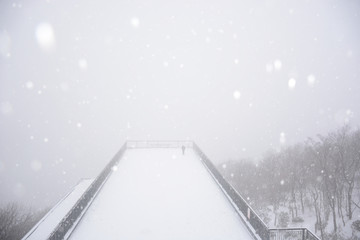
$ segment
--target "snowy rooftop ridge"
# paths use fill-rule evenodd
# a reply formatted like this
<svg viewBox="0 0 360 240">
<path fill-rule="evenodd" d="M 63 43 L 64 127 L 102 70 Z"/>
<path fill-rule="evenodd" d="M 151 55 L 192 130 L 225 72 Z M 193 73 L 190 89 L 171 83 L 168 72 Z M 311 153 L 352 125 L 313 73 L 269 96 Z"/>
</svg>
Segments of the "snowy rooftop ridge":
<svg viewBox="0 0 360 240">
<path fill-rule="evenodd" d="M 33 240 L 46 239 L 50 235 L 52 231 L 61 221 L 70 210 L 72 207 L 90 185 L 94 179 L 81 179 L 72 189 L 69 193 L 64 196 L 41 220 L 23 237 L 23 240 Z"/>
<path fill-rule="evenodd" d="M 240 195 L 223 177 L 212 163 L 193 141 L 128 141 L 121 148 L 52 232 L 48 239 L 125 239 L 192 239 L 260 239 L 264 240 L 275 239 L 282 234 L 276 229 L 269 229 L 255 212 Z M 306 229 L 292 229 L 300 239 L 318 240 Z"/>
<path fill-rule="evenodd" d="M 78 238 L 77 229 L 81 221 L 86 222 L 81 219 L 90 214 L 86 213 L 93 203 L 98 198 L 97 196 L 103 187 L 111 184 L 105 184 L 112 173 L 117 170 L 120 159 L 124 158 L 125 152 L 133 150 L 140 151 L 140 149 L 163 149 L 160 152 L 166 151 L 164 149 L 177 149 L 177 151 L 184 147 L 193 154 L 189 162 L 202 163 L 196 166 L 203 170 L 205 165 L 205 172 L 207 177 L 206 184 L 210 185 L 212 189 L 217 189 L 216 194 L 220 194 L 222 197 L 222 204 L 226 203 L 225 205 L 228 210 L 231 209 L 230 212 L 232 216 L 236 215 L 235 222 L 239 222 L 237 227 L 233 226 L 232 231 L 238 235 L 230 237 L 237 239 L 241 236 L 242 239 L 260 239 L 253 228 L 247 226 L 243 218 L 244 214 L 240 214 L 239 209 L 232 203 L 228 201 L 231 197 L 227 194 L 223 186 L 219 188 L 215 183 L 220 184 L 216 177 L 221 177 L 220 182 L 225 181 L 212 164 L 193 141 L 127 141 L 121 148 L 111 161 L 107 165 L 83 195 L 64 218 L 58 226 L 54 230 L 48 239 L 88 239 L 88 236 Z M 202 230 L 206 232 L 206 227 L 202 226 Z M 216 173 L 211 173 L 209 176 L 209 171 L 216 171 Z M 221 233 L 224 234 L 229 231 L 229 229 Z M 185 175 L 181 176 L 181 181 L 182 181 Z M 223 221 L 224 216 L 218 220 Z M 174 159 L 174 154 L 170 157 Z M 215 182 L 211 180 L 212 177 L 215 181 Z M 195 238 L 202 236 L 194 236 Z M 222 191 L 226 194 L 221 194 Z M 229 220 L 229 222 L 234 221 L 234 220 Z M 232 188 L 230 185 L 228 187 Z"/>
<path fill-rule="evenodd" d="M 130 140 L 132 141 L 128 141 L 125 143 L 127 148 L 180 148 L 183 146 L 187 148 L 192 148 L 194 144 L 194 142 L 190 140 L 164 141 L 144 140 Z"/>
</svg>

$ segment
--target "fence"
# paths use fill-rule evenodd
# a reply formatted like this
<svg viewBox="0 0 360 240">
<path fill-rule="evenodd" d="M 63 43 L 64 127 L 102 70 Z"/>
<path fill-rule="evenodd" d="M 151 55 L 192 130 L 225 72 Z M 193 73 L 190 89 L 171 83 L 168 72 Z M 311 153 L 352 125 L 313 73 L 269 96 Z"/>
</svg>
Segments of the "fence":
<svg viewBox="0 0 360 240">
<path fill-rule="evenodd" d="M 236 210 L 240 211 L 246 218 L 249 223 L 255 231 L 255 233 L 259 235 L 263 240 L 268 240 L 270 236 L 269 230 L 265 224 L 261 219 L 255 212 L 246 202 L 241 196 L 223 177 L 212 163 L 194 142 L 193 147 L 194 151 L 197 152 L 203 162 L 208 169 L 221 187 L 225 193 L 230 199 L 232 203 L 236 206 Z M 248 226 L 247 223 L 244 224 Z"/>
<path fill-rule="evenodd" d="M 192 148 L 193 144 L 193 142 L 191 141 L 127 141 L 126 144 L 127 148 L 131 149 L 134 148 L 180 148 L 183 146 L 185 146 L 187 148 Z"/>
<path fill-rule="evenodd" d="M 320 240 L 319 238 L 306 228 L 298 228 L 276 229 L 269 229 L 266 225 L 262 220 L 242 197 L 223 177 L 212 163 L 207 157 L 194 142 L 193 147 L 194 151 L 198 153 L 202 161 L 207 168 L 235 207 L 236 210 L 241 212 L 242 216 L 245 216 L 247 223 L 245 223 L 247 227 L 249 223 L 254 230 L 257 235 L 263 240 Z"/>
<path fill-rule="evenodd" d="M 76 203 L 74 206 L 58 225 L 55 229 L 50 235 L 48 239 L 51 240 L 56 240 L 65 239 L 65 238 L 69 232 L 80 219 L 84 211 L 89 205 L 94 197 L 97 193 L 108 177 L 111 174 L 113 165 L 116 165 L 122 156 L 126 149 L 126 143 L 122 147 L 109 163 L 105 167 L 99 175 L 89 187 L 82 196 Z"/>
<path fill-rule="evenodd" d="M 269 229 L 270 231 L 270 240 L 319 240 L 319 238 L 306 228 L 286 228 L 284 229 Z"/>
</svg>

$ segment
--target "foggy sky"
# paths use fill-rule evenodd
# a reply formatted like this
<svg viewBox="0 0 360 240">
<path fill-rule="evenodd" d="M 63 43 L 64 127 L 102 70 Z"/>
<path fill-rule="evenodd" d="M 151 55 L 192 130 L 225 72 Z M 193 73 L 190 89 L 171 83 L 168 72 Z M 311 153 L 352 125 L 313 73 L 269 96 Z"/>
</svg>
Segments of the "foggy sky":
<svg viewBox="0 0 360 240">
<path fill-rule="evenodd" d="M 194 140 L 215 163 L 231 159 L 258 158 L 269 149 L 277 149 L 336 129 L 346 123 L 359 128 L 360 92 L 360 2 L 355 0 L 289 1 L 104 1 L 87 0 L 11 1 L 3 0 L 0 6 L 0 204 L 13 200 L 36 207 L 52 205 L 82 177 L 95 177 L 127 139 L 171 140 L 184 139 Z"/>
</svg>

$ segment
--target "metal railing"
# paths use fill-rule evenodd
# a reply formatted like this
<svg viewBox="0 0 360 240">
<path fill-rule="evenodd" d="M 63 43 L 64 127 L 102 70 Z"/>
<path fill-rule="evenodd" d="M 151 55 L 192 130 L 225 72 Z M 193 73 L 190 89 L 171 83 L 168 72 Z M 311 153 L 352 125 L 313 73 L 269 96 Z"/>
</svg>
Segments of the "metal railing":
<svg viewBox="0 0 360 240">
<path fill-rule="evenodd" d="M 240 211 L 255 231 L 255 232 L 261 239 L 266 240 L 270 240 L 270 233 L 268 228 L 262 220 L 255 212 L 246 202 L 241 196 L 223 177 L 212 163 L 194 142 L 193 147 L 194 151 L 198 154 L 205 165 L 216 180 L 217 182 L 231 201 L 237 211 Z M 246 222 L 245 225 L 248 226 Z"/>
<path fill-rule="evenodd" d="M 124 153 L 126 149 L 126 144 L 124 144 L 118 152 L 113 158 L 105 167 L 99 175 L 89 187 L 68 213 L 58 225 L 55 229 L 50 235 L 48 239 L 51 240 L 57 240 L 64 239 L 71 232 L 70 230 L 78 223 L 82 216 L 84 211 L 89 205 L 96 195 L 99 190 L 106 180 L 112 171 L 112 167 L 116 165 Z"/>
<path fill-rule="evenodd" d="M 283 229 L 269 229 L 270 231 L 270 240 L 320 240 L 319 238 L 306 228 L 285 228 Z"/>
<path fill-rule="evenodd" d="M 207 168 L 225 193 L 228 197 L 237 211 L 241 212 L 240 217 L 244 216 L 247 222 L 245 222 L 247 228 L 249 223 L 253 229 L 258 236 L 263 240 L 321 240 L 319 238 L 306 228 L 297 228 L 275 229 L 269 229 L 265 223 L 262 220 L 244 199 L 234 188 L 231 184 L 227 182 L 217 169 L 208 158 L 194 142 L 193 144 L 193 148 L 195 152 L 199 155 L 202 161 Z"/>
<path fill-rule="evenodd" d="M 127 141 L 126 144 L 127 148 L 131 149 L 134 148 L 180 148 L 183 146 L 185 146 L 187 148 L 192 148 L 193 144 L 193 142 L 192 141 L 188 141 L 184 140 L 186 141 Z"/>
</svg>

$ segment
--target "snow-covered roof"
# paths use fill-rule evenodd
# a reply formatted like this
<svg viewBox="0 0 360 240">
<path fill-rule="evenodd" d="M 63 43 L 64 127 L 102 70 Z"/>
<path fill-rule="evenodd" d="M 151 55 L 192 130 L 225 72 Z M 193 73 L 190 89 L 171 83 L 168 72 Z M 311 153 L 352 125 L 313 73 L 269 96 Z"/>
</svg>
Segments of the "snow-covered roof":
<svg viewBox="0 0 360 240">
<path fill-rule="evenodd" d="M 186 149 L 184 156 L 180 148 L 168 149 L 156 148 L 152 149 L 128 149 L 113 171 L 107 181 L 70 236 L 70 240 L 109 239 L 247 239 L 253 239 L 226 197 L 203 165 L 198 156 L 191 148 Z"/>
<path fill-rule="evenodd" d="M 39 222 L 23 237 L 23 240 L 36 240 L 47 239 L 50 234 L 61 221 L 74 205 L 89 186 L 92 183 L 93 179 L 81 179 L 79 183 L 74 186 L 71 191 L 58 202 Z"/>
<path fill-rule="evenodd" d="M 67 210 L 56 213 L 57 206 L 44 219 L 29 236 L 34 236 L 37 231 L 44 234 L 33 239 L 46 239 L 46 235 L 50 239 L 88 240 L 95 239 L 204 239 L 253 239 L 257 237 L 252 228 L 245 224 L 245 218 L 234 203 L 213 174 L 213 170 L 209 170 L 209 163 L 205 163 L 203 154 L 191 141 L 171 142 L 138 142 L 126 143 L 93 182 L 90 186 L 83 186 L 82 192 L 72 197 L 73 201 L 65 205 Z M 66 199 L 73 195 L 75 190 L 65 198 Z M 48 229 L 40 231 L 40 227 Z"/>
</svg>

